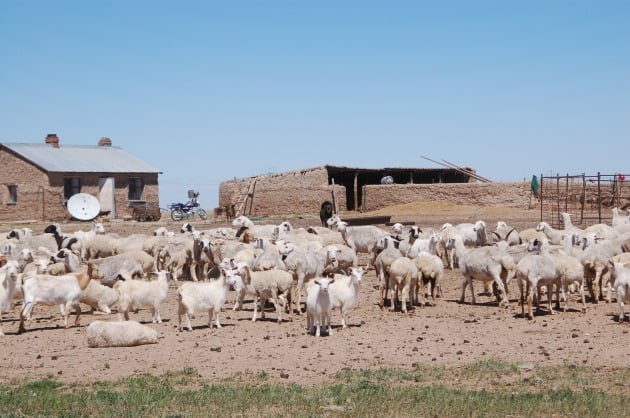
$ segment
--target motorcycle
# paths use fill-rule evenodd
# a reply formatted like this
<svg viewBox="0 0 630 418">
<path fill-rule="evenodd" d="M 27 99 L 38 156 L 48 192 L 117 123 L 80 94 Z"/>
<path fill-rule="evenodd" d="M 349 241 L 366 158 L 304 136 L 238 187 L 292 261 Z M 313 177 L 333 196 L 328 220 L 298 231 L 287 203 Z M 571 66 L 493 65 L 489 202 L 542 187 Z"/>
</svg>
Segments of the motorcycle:
<svg viewBox="0 0 630 418">
<path fill-rule="evenodd" d="M 200 207 L 200 205 L 197 199 L 199 192 L 193 190 L 189 190 L 188 193 L 189 201 L 185 203 L 171 203 L 168 207 L 170 211 L 171 218 L 175 221 L 180 221 L 185 218 L 187 219 L 192 217 L 196 214 L 203 220 L 207 220 L 208 216 L 204 209 Z"/>
</svg>

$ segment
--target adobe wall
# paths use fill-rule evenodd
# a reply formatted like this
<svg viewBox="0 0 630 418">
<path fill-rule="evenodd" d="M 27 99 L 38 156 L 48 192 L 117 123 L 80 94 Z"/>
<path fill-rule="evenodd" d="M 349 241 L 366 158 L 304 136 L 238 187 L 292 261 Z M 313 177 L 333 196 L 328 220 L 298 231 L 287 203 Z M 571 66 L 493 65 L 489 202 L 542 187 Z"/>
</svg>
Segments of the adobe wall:
<svg viewBox="0 0 630 418">
<path fill-rule="evenodd" d="M 319 213 L 322 202 L 327 200 L 332 202 L 333 185 L 328 185 L 328 174 L 326 169 L 311 169 L 277 174 L 258 176 L 256 182 L 251 203 L 251 212 L 249 200 L 243 214 L 255 216 L 285 215 L 299 213 Z M 244 178 L 221 183 L 219 189 L 219 205 L 224 208 L 234 203 L 238 212 L 241 196 L 246 193 L 251 178 Z M 346 205 L 345 186 L 335 185 L 335 195 L 338 207 L 343 209 Z"/>
<path fill-rule="evenodd" d="M 415 201 L 446 201 L 453 204 L 490 206 L 497 205 L 518 208 L 528 208 L 530 193 L 530 183 L 517 183 L 452 183 L 430 184 L 414 184 L 366 185 L 363 206 L 364 210 L 369 211 L 377 210 L 388 206 L 407 203 Z"/>
</svg>

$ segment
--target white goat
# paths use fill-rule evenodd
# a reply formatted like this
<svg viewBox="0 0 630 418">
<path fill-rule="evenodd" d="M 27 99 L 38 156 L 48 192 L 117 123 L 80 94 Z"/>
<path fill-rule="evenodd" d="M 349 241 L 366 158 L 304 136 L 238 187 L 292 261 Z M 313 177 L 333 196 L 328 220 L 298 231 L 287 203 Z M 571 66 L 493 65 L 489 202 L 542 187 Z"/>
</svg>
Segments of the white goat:
<svg viewBox="0 0 630 418">
<path fill-rule="evenodd" d="M 630 269 L 622 263 L 615 262 L 611 268 L 614 279 L 614 286 L 616 291 L 617 301 L 619 305 L 620 312 L 619 313 L 619 322 L 624 321 L 625 317 L 624 310 L 624 306 L 626 303 L 630 303 Z"/>
<path fill-rule="evenodd" d="M 332 335 L 332 330 L 330 326 L 332 314 L 332 299 L 329 290 L 329 286 L 334 283 L 335 279 L 320 278 L 313 281 L 313 285 L 308 288 L 307 293 L 306 305 L 307 323 L 307 329 L 309 333 L 312 333 L 319 338 L 322 327 L 325 327 L 328 335 Z"/>
<path fill-rule="evenodd" d="M 357 268 L 351 267 L 349 276 L 337 274 L 334 277 L 334 282 L 330 284 L 329 289 L 333 308 L 339 308 L 341 316 L 341 322 L 342 328 L 347 328 L 347 312 L 357 303 L 360 286 L 364 272 L 361 267 Z"/>
<path fill-rule="evenodd" d="M 2 317 L 2 314 L 9 311 L 12 305 L 13 295 L 15 291 L 18 278 L 18 263 L 14 260 L 7 261 L 5 257 L 1 257 L 0 260 L 1 267 L 0 268 L 0 321 Z M 4 335 L 1 326 L 0 328 L 0 336 Z"/>
<path fill-rule="evenodd" d="M 226 301 L 229 287 L 236 284 L 234 278 L 227 278 L 223 273 L 217 279 L 206 282 L 187 282 L 183 284 L 177 289 L 178 306 L 179 329 L 182 330 L 182 315 L 186 320 L 186 326 L 190 332 L 192 328 L 190 317 L 199 313 L 208 312 L 208 328 L 212 328 L 212 324 L 213 316 L 216 317 L 215 324 L 217 328 L 221 328 L 219 317 L 222 307 Z"/>
</svg>

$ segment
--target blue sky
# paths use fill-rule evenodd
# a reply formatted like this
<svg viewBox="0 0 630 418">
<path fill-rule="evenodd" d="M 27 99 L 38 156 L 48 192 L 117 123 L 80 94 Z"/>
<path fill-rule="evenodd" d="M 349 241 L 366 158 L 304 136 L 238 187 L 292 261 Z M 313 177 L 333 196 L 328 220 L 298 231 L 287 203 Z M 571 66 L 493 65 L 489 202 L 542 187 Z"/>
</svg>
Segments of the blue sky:
<svg viewBox="0 0 630 418">
<path fill-rule="evenodd" d="M 95 144 L 102 136 L 160 169 L 160 206 L 185 198 L 188 188 L 198 188 L 203 206 L 217 206 L 219 182 L 233 178 L 312 167 L 327 164 L 371 168 L 394 167 L 438 167 L 420 155 L 473 167 L 482 175 L 497 181 L 518 181 L 535 174 L 630 173 L 630 1 L 499 0 L 495 1 L 287 1 L 86 1 L 0 0 L 0 142 L 41 142 L 48 133 L 57 133 L 62 144 Z"/>
</svg>

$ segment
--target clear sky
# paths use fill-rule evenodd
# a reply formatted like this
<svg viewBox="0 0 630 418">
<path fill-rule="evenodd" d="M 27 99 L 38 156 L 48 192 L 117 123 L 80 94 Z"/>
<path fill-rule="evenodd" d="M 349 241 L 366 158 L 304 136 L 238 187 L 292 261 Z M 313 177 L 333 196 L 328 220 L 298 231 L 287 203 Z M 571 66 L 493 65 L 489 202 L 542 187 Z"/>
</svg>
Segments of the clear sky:
<svg viewBox="0 0 630 418">
<path fill-rule="evenodd" d="M 103 136 L 164 172 L 160 176 L 161 206 L 186 198 L 188 188 L 198 189 L 203 207 L 217 206 L 219 182 L 229 179 L 329 164 L 370 168 L 399 167 L 439 167 L 419 156 L 475 167 L 480 174 L 496 181 L 530 180 L 532 174 L 630 173 L 630 1 L 601 0 L 381 1 L 359 0 L 278 1 L 50 0 L 0 0 L 0 142 L 42 142 L 47 133 L 57 133 L 62 144 L 94 144 Z"/>
</svg>

